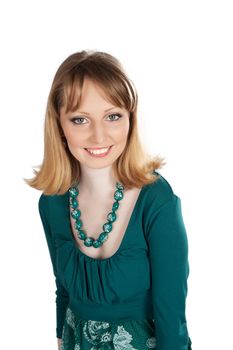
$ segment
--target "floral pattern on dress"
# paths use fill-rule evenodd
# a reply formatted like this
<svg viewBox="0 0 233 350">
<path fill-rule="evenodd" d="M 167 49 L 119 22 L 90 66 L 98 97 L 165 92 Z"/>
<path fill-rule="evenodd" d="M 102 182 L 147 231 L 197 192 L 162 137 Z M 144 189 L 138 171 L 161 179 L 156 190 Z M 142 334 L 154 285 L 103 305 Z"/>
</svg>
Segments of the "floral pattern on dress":
<svg viewBox="0 0 233 350">
<path fill-rule="evenodd" d="M 138 334 L 142 332 L 139 328 L 138 332 L 133 325 L 132 334 L 125 329 L 131 324 L 122 325 L 124 324 L 117 325 L 116 323 L 114 326 L 110 323 L 102 321 L 98 321 L 90 320 L 82 322 L 81 331 L 83 335 L 81 340 L 77 335 L 77 323 L 80 327 L 81 323 L 77 322 L 78 320 L 72 310 L 68 307 L 66 312 L 66 316 L 62 336 L 62 345 L 61 350 L 81 350 L 81 343 L 82 345 L 82 349 L 89 350 L 143 350 L 140 348 L 135 348 L 131 342 L 138 343 Z M 145 337 L 145 349 L 156 349 L 156 337 L 148 337 L 149 331 L 145 331 L 144 335 Z M 140 344 L 143 339 L 140 338 Z M 151 333 L 151 326 L 150 330 Z"/>
<path fill-rule="evenodd" d="M 125 330 L 126 329 L 122 326 L 118 326 L 117 329 L 117 334 L 114 335 L 113 339 L 114 349 L 119 350 L 137 350 L 129 343 L 131 342 L 133 338 L 131 334 Z"/>
<path fill-rule="evenodd" d="M 150 349 L 152 348 L 156 348 L 156 338 L 154 337 L 150 337 L 152 338 L 148 338 L 146 342 L 146 346 Z"/>
<path fill-rule="evenodd" d="M 83 333 L 86 340 L 92 344 L 95 345 L 99 344 L 99 342 L 105 342 L 111 340 L 111 334 L 106 332 L 105 330 L 110 327 L 109 323 L 105 322 L 89 320 L 85 322 L 83 329 Z M 109 338 L 110 336 L 110 340 Z"/>
<path fill-rule="evenodd" d="M 69 308 L 67 308 L 66 313 L 66 320 L 69 326 L 74 330 L 75 330 L 75 316 L 71 309 Z"/>
</svg>

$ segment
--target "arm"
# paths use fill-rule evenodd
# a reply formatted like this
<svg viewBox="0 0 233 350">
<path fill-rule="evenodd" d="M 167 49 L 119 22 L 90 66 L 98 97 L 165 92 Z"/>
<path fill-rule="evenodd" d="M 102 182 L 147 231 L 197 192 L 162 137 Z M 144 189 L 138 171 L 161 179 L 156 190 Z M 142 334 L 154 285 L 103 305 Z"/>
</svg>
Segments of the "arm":
<svg viewBox="0 0 233 350">
<path fill-rule="evenodd" d="M 187 292 L 187 280 L 189 272 L 188 253 L 188 244 L 186 232 L 182 216 L 180 198 L 173 193 L 171 197 L 163 204 L 158 208 L 152 209 L 148 224 L 148 234 L 149 254 L 151 267 L 152 289 L 153 312 L 155 324 L 156 350 L 191 350 L 191 340 L 188 333 L 185 312 L 185 307 Z"/>
<path fill-rule="evenodd" d="M 47 243 L 49 251 L 55 278 L 56 288 L 55 295 L 56 293 L 56 318 L 57 322 L 56 327 L 56 332 L 57 338 L 62 338 L 62 332 L 65 316 L 66 308 L 69 302 L 69 298 L 68 294 L 66 290 L 61 283 L 57 274 L 56 263 L 56 250 L 52 235 L 49 224 L 48 213 L 48 209 L 46 203 L 46 195 L 41 195 L 39 202 L 39 211 L 44 230 Z"/>
</svg>

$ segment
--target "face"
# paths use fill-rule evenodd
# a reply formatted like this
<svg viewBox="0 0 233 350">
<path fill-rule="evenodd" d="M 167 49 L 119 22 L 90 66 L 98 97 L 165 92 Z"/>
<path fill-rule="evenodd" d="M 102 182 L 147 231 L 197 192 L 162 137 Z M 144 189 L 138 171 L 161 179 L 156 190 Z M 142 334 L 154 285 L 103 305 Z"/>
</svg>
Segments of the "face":
<svg viewBox="0 0 233 350">
<path fill-rule="evenodd" d="M 60 123 L 67 141 L 68 148 L 74 157 L 82 164 L 90 168 L 100 168 L 107 167 L 113 164 L 116 159 L 120 156 L 126 146 L 129 127 L 129 117 L 130 113 L 125 109 L 113 105 L 107 101 L 102 90 L 97 84 L 86 78 L 84 81 L 81 105 L 77 111 L 65 114 L 64 107 L 60 109 Z M 98 154 L 89 153 L 98 149 Z M 99 154 L 102 150 L 106 153 Z"/>
</svg>

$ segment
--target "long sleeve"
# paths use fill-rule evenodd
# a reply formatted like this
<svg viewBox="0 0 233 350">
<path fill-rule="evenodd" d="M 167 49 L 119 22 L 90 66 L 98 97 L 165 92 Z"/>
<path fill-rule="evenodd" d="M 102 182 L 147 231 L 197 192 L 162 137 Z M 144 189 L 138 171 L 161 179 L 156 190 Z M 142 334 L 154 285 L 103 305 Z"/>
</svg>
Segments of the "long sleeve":
<svg viewBox="0 0 233 350">
<path fill-rule="evenodd" d="M 66 290 L 61 283 L 57 275 L 56 262 L 56 250 L 52 234 L 50 229 L 49 222 L 48 209 L 46 205 L 46 197 L 42 194 L 39 200 L 38 206 L 41 219 L 43 226 L 46 239 L 53 268 L 53 272 L 55 277 L 56 289 L 55 293 L 56 295 L 55 301 L 56 305 L 56 334 L 57 338 L 62 338 L 62 332 L 65 316 L 66 308 L 69 302 L 69 298 L 68 294 Z"/>
<path fill-rule="evenodd" d="M 187 280 L 189 273 L 188 250 L 188 241 L 185 226 L 183 221 L 180 198 L 173 193 L 165 203 L 156 208 L 155 203 L 152 203 L 148 225 L 148 234 L 149 254 L 151 269 L 153 313 L 155 323 L 156 335 L 156 350 L 191 350 L 191 340 L 189 336 L 186 321 L 185 310 L 187 291 Z"/>
</svg>

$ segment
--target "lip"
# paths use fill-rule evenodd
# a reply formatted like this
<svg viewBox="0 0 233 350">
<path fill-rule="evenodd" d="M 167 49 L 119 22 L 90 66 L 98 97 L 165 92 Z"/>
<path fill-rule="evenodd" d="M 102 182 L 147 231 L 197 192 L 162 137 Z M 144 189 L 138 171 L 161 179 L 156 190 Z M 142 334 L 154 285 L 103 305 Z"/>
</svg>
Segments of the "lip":
<svg viewBox="0 0 233 350">
<path fill-rule="evenodd" d="M 92 153 L 88 152 L 86 148 L 85 149 L 90 156 L 96 158 L 100 158 L 105 157 L 109 154 L 111 150 L 113 145 L 111 145 L 106 153 L 100 154 L 95 154 L 97 155 L 93 154 L 90 154 Z M 94 150 L 100 149 L 102 148 L 94 148 L 96 149 L 92 149 Z M 103 148 L 105 148 L 104 146 Z M 89 148 L 91 149 L 93 148 Z"/>
</svg>

